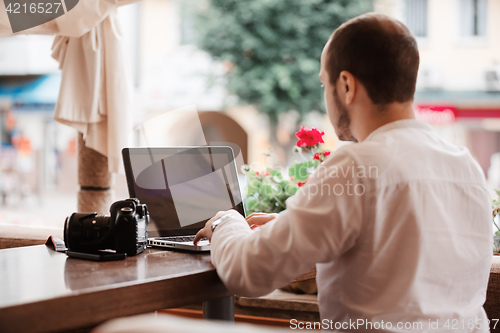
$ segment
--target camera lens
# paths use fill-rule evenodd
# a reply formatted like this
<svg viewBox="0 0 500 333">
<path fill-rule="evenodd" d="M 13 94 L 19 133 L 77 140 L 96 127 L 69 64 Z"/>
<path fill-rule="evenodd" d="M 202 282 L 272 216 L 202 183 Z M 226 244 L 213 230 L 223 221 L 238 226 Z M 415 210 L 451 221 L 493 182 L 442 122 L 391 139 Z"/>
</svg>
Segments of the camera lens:
<svg viewBox="0 0 500 333">
<path fill-rule="evenodd" d="M 111 248 L 112 245 L 107 243 L 105 237 L 108 233 L 110 229 L 108 216 L 100 216 L 95 213 L 74 213 L 65 220 L 64 235 L 66 247 L 71 250 L 78 251 L 95 251 L 101 248 L 102 249 Z"/>
</svg>

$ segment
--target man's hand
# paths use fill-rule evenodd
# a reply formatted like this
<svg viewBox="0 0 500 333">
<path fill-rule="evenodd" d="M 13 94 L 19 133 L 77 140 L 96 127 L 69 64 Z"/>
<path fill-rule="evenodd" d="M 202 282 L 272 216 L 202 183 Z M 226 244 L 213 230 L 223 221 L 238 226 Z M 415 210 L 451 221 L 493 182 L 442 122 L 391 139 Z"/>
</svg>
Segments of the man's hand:
<svg viewBox="0 0 500 333">
<path fill-rule="evenodd" d="M 236 213 L 238 213 L 237 212 L 233 210 L 229 210 L 227 211 L 220 211 L 213 217 L 207 221 L 205 227 L 198 231 L 198 232 L 195 236 L 194 241 L 194 245 L 198 245 L 197 244 L 201 239 L 206 238 L 210 241 L 211 241 L 212 235 L 211 225 L 214 221 L 223 216 L 227 214 Z"/>
<path fill-rule="evenodd" d="M 253 213 L 247 217 L 246 218 L 247 223 L 249 224 L 252 229 L 258 226 L 259 226 L 263 225 L 276 218 L 279 214 L 273 213 Z"/>
<path fill-rule="evenodd" d="M 193 241 L 195 245 L 202 239 L 205 238 L 211 241 L 212 236 L 212 232 L 211 228 L 212 222 L 227 214 L 240 214 L 234 210 L 229 210 L 227 211 L 220 211 L 213 217 L 206 222 L 205 227 L 198 231 Z M 280 214 L 273 213 L 267 214 L 269 213 L 253 213 L 247 217 L 246 220 L 250 227 L 254 227 L 263 225 L 272 220 L 276 218 Z"/>
</svg>

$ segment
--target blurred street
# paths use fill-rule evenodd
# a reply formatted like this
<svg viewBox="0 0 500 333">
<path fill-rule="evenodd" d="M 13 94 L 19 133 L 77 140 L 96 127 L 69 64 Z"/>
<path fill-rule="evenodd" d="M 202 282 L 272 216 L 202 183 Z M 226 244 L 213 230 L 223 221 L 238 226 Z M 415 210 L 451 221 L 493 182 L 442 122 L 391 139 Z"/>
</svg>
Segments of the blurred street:
<svg viewBox="0 0 500 333">
<path fill-rule="evenodd" d="M 45 194 L 44 198 L 39 199 L 34 196 L 27 196 L 23 198 L 18 198 L 16 201 L 8 199 L 5 205 L 0 206 L 0 224 L 8 224 L 29 226 L 36 227 L 63 227 L 66 216 L 76 211 L 77 203 L 77 193 L 69 193 L 53 192 Z"/>
</svg>

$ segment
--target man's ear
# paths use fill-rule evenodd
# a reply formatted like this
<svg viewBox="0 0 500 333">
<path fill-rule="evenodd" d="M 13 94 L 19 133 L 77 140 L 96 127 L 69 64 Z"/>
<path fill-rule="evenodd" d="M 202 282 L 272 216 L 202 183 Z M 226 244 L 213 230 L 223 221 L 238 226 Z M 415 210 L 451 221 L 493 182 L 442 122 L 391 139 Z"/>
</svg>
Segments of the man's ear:
<svg viewBox="0 0 500 333">
<path fill-rule="evenodd" d="M 349 72 L 344 70 L 340 72 L 338 81 L 337 82 L 337 90 L 340 91 L 339 96 L 344 99 L 344 102 L 347 106 L 353 102 L 356 92 L 357 88 L 357 84 L 356 80 L 353 75 Z"/>
</svg>

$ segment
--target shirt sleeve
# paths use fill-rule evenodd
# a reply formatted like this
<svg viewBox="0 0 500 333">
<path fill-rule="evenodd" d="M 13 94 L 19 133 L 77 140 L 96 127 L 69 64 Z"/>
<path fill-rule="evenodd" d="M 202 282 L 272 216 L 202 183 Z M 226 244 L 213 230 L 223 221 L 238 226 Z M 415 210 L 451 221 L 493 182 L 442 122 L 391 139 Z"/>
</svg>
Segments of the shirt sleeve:
<svg viewBox="0 0 500 333">
<path fill-rule="evenodd" d="M 326 160 L 309 180 L 295 195 L 287 200 L 287 208 L 274 220 L 255 230 L 251 230 L 243 217 L 235 215 L 219 224 L 212 237 L 211 258 L 220 278 L 231 292 L 241 296 L 261 296 L 287 284 L 297 276 L 313 268 L 315 264 L 332 261 L 353 246 L 361 228 L 363 212 L 363 200 L 367 190 L 363 181 L 356 173 L 358 169 L 353 159 L 346 154 L 338 152 L 333 156 Z"/>
</svg>

